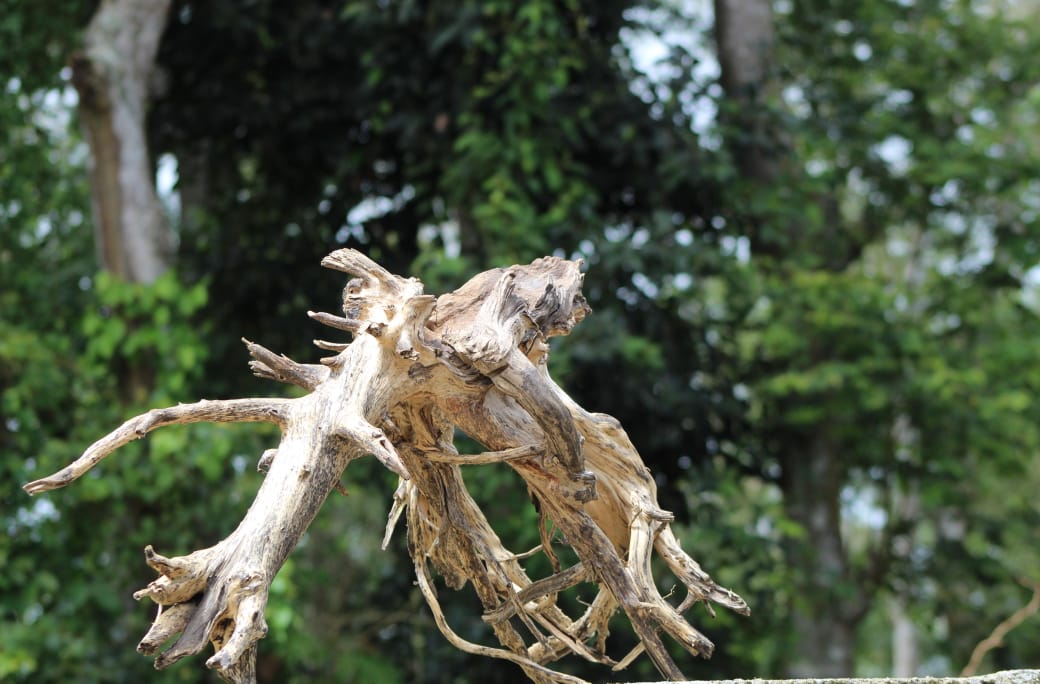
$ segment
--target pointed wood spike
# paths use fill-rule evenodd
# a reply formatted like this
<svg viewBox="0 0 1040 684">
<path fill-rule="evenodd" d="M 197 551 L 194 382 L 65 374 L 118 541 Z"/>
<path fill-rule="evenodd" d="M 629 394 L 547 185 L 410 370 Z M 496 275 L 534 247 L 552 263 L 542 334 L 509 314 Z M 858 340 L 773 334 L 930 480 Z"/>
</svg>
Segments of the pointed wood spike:
<svg viewBox="0 0 1040 684">
<path fill-rule="evenodd" d="M 144 550 L 147 565 L 160 574 L 171 579 L 177 579 L 189 574 L 193 568 L 193 564 L 182 558 L 168 558 L 154 551 L 152 545 L 147 545 Z"/>
<path fill-rule="evenodd" d="M 357 250 L 348 248 L 335 251 L 324 258 L 321 263 L 323 267 L 370 279 L 376 281 L 392 295 L 398 295 L 408 281 L 390 272 Z"/>
<path fill-rule="evenodd" d="M 154 655 L 162 645 L 176 634 L 181 632 L 190 619 L 196 608 L 196 603 L 179 603 L 169 607 L 160 607 L 160 611 L 152 625 L 137 647 L 137 651 L 144 655 Z"/>
<path fill-rule="evenodd" d="M 319 339 L 313 340 L 313 344 L 317 347 L 324 350 L 338 352 L 342 352 L 350 346 L 349 343 L 332 342 Z"/>
<path fill-rule="evenodd" d="M 365 326 L 365 322 L 360 320 L 346 318 L 323 312 L 308 311 L 307 315 L 314 320 L 327 326 L 340 330 L 356 333 L 362 330 Z"/>
</svg>

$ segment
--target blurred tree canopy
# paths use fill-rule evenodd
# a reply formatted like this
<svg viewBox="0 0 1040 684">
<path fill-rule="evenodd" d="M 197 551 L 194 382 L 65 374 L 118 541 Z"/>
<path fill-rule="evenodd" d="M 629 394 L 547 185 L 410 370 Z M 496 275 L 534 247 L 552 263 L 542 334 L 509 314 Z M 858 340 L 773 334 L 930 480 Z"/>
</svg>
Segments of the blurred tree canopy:
<svg viewBox="0 0 1040 684">
<path fill-rule="evenodd" d="M 753 617 L 692 618 L 719 645 L 712 662 L 681 662 L 688 674 L 704 678 L 821 674 L 888 674 L 901 647 L 918 674 L 955 673 L 994 625 L 1029 599 L 1023 582 L 1040 583 L 1040 317 L 1040 63 L 1035 2 L 719 0 L 714 4 L 553 1 L 172 2 L 156 60 L 146 127 L 176 251 L 169 271 L 150 284 L 124 282 L 104 271 L 95 254 L 88 165 L 70 67 L 97 2 L 3 2 L 0 28 L 0 441 L 4 537 L 0 544 L 0 679 L 7 681 L 208 681 L 198 658 L 158 674 L 133 648 L 151 620 L 129 595 L 152 578 L 139 549 L 177 553 L 219 540 L 236 524 L 258 485 L 255 462 L 272 436 L 260 429 L 201 426 L 172 429 L 127 449 L 72 488 L 30 501 L 17 485 L 58 468 L 123 419 L 151 406 L 272 391 L 248 375 L 240 336 L 304 360 L 318 331 L 304 311 L 337 301 L 342 281 L 316 266 L 336 246 L 357 246 L 395 272 L 419 276 L 438 293 L 482 269 L 553 253 L 586 258 L 592 315 L 555 348 L 552 369 L 581 404 L 619 417 L 661 484 L 662 502 L 682 520 L 683 543 L 717 579 L 748 599 Z M 419 601 L 405 553 L 377 548 L 394 483 L 363 461 L 347 469 L 349 497 L 333 496 L 274 584 L 259 658 L 262 681 L 513 681 L 514 667 L 465 655 L 445 644 Z M 488 468 L 470 475 L 502 537 L 520 549 L 536 517 L 511 473 Z M 1040 665 L 1040 624 L 1025 622 L 988 659 L 989 669 Z M 466 590 L 450 597 L 449 617 L 458 633 L 478 641 L 484 627 Z M 892 645 L 893 624 L 910 621 L 912 644 Z M 765 16 L 730 33 L 715 17 Z M 741 72 L 726 50 L 758 60 L 758 69 Z M 653 679 L 650 663 L 637 662 L 627 677 Z M 574 662 L 573 672 L 593 679 L 606 674 Z M 613 639 L 633 641 L 620 624 Z"/>
</svg>

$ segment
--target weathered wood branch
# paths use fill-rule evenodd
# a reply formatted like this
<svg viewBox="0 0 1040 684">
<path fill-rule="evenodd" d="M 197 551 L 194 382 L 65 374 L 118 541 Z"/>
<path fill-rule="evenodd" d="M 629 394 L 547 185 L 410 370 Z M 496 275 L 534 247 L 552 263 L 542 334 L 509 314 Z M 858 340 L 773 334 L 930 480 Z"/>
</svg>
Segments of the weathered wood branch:
<svg viewBox="0 0 1040 684">
<path fill-rule="evenodd" d="M 31 495 L 67 485 L 124 444 L 164 425 L 205 421 L 269 421 L 281 427 L 281 442 L 260 459 L 265 479 L 239 527 L 219 544 L 171 559 L 146 548 L 146 561 L 160 576 L 134 597 L 152 599 L 162 609 L 138 647 L 162 668 L 213 643 L 215 654 L 205 662 L 229 682 L 254 682 L 256 642 L 268 631 L 263 617 L 269 585 L 351 460 L 371 453 L 399 477 L 383 542 L 385 548 L 399 518 L 406 514 L 409 544 L 419 585 L 444 636 L 462 650 L 514 661 L 535 683 L 578 681 L 546 665 L 568 654 L 621 669 L 645 650 L 664 676 L 677 680 L 683 675 L 661 639 L 667 634 L 694 655 L 709 656 L 714 646 L 681 615 L 693 603 L 718 604 L 746 615 L 748 609 L 738 595 L 718 586 L 682 548 L 669 527 L 672 515 L 658 506 L 654 480 L 616 419 L 580 408 L 548 375 L 548 337 L 566 334 L 587 315 L 579 263 L 553 258 L 482 273 L 454 292 L 436 298 L 423 293 L 422 282 L 393 275 L 355 250 L 339 250 L 322 261 L 323 265 L 354 275 L 343 291 L 343 316 L 309 312 L 311 318 L 354 336 L 352 343 L 315 341 L 336 354 L 317 364 L 301 364 L 244 339 L 256 375 L 307 389 L 301 398 L 212 401 L 154 410 L 132 419 L 90 447 L 77 461 L 52 476 L 24 486 Z M 461 466 L 511 467 L 525 482 L 541 516 L 542 546 L 519 555 L 506 547 L 464 485 Z M 452 630 L 439 606 L 429 565 L 455 590 L 470 584 L 483 605 L 483 619 L 502 648 L 465 642 Z M 605 653 L 609 620 L 619 607 L 626 613 L 642 643 L 619 662 Z M 678 609 L 660 595 L 650 565 L 656 553 L 688 590 Z M 558 605 L 559 594 L 581 583 L 598 584 L 596 596 L 581 615 L 571 617 Z M 547 529 L 549 521 L 581 559 L 574 566 L 562 568 Z M 522 562 L 534 553 L 546 553 L 554 570 L 548 577 L 530 577 Z M 477 456 L 459 454 L 452 443 L 458 427 L 488 449 Z"/>
<path fill-rule="evenodd" d="M 197 403 L 160 409 L 153 409 L 128 421 L 89 447 L 79 459 L 51 476 L 24 485 L 23 489 L 31 495 L 63 487 L 76 480 L 121 446 L 142 438 L 151 430 L 173 424 L 186 424 L 200 422 L 270 422 L 284 426 L 288 418 L 289 400 L 272 398 L 268 399 L 246 399 L 219 401 L 203 400 Z"/>
<path fill-rule="evenodd" d="M 328 368 L 322 365 L 310 364 L 300 364 L 283 355 L 277 355 L 260 345 L 243 338 L 242 339 L 254 361 L 248 363 L 251 369 L 257 377 L 275 380 L 281 382 L 294 384 L 308 390 L 313 390 L 324 381 L 328 379 L 330 372 Z M 345 345 L 335 351 L 344 351 Z"/>
</svg>

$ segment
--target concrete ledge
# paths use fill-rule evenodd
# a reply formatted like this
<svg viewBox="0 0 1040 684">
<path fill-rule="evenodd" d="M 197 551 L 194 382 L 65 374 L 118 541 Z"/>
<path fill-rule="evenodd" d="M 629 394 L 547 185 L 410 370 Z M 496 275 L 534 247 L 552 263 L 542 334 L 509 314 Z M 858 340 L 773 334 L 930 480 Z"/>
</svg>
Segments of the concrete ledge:
<svg viewBox="0 0 1040 684">
<path fill-rule="evenodd" d="M 1040 684 L 1040 670 L 1008 670 L 996 673 L 965 678 L 953 677 L 875 678 L 798 679 L 753 679 L 707 680 L 690 682 L 686 684 Z M 655 684 L 676 684 L 678 683 L 659 682 Z"/>
</svg>

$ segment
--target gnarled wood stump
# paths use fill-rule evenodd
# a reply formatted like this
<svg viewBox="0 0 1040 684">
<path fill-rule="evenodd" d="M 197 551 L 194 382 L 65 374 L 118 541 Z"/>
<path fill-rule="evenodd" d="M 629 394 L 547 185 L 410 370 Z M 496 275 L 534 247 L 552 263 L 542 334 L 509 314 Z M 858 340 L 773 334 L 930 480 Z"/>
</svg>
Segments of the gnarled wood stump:
<svg viewBox="0 0 1040 684">
<path fill-rule="evenodd" d="M 121 446 L 165 425 L 196 422 L 267 421 L 281 427 L 282 441 L 260 459 L 268 472 L 250 509 L 236 530 L 215 546 L 172 559 L 145 548 L 146 561 L 160 576 L 134 596 L 159 603 L 160 614 L 137 648 L 162 668 L 213 643 L 216 653 L 205 662 L 229 682 L 254 682 L 256 642 L 267 633 L 264 612 L 270 583 L 351 460 L 371 453 L 399 476 L 383 547 L 403 512 L 418 583 L 445 638 L 463 651 L 512 660 L 535 682 L 572 682 L 577 680 L 546 665 L 570 653 L 620 670 L 645 650 L 666 679 L 684 679 L 662 642 L 662 631 L 695 655 L 710 656 L 713 644 L 681 616 L 693 603 L 718 604 L 745 615 L 748 609 L 739 595 L 718 586 L 682 548 L 668 526 L 673 516 L 657 506 L 655 482 L 619 423 L 608 415 L 586 412 L 548 376 L 549 337 L 567 334 L 589 311 L 581 292 L 580 263 L 551 257 L 479 274 L 455 292 L 436 297 L 424 294 L 422 282 L 393 275 L 360 253 L 347 248 L 324 258 L 322 265 L 354 275 L 343 292 L 343 316 L 310 312 L 312 318 L 355 337 L 351 343 L 314 342 L 336 354 L 317 364 L 300 364 L 246 340 L 254 374 L 305 388 L 309 393 L 297 399 L 261 398 L 201 402 L 154 410 L 132 419 L 88 448 L 78 460 L 52 476 L 24 485 L 31 495 L 68 485 Z M 549 519 L 581 561 L 563 569 L 541 524 L 543 548 L 556 571 L 551 576 L 531 579 L 521 563 L 525 556 L 506 549 L 463 483 L 460 466 L 505 463 L 523 478 L 544 522 Z M 474 644 L 459 637 L 446 622 L 434 590 L 430 564 L 452 589 L 472 584 L 501 648 Z M 642 643 L 619 661 L 605 654 L 608 620 L 619 608 L 626 613 Z M 676 608 L 660 596 L 650 570 L 655 551 L 687 589 L 686 599 Z M 579 617 L 568 616 L 557 604 L 557 594 L 583 581 L 599 584 L 598 594 Z M 478 455 L 460 455 L 452 444 L 456 426 L 489 449 Z"/>
</svg>

